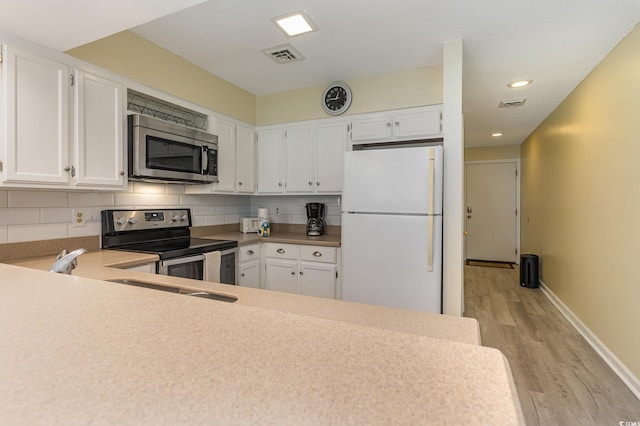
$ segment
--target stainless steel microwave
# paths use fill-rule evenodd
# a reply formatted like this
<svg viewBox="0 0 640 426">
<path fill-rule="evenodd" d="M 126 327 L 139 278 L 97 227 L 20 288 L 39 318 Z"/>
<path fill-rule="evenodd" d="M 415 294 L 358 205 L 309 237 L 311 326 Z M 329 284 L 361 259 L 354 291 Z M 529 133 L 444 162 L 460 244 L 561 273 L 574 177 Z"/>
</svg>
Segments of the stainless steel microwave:
<svg viewBox="0 0 640 426">
<path fill-rule="evenodd" d="M 177 124 L 138 114 L 128 115 L 128 167 L 130 180 L 176 183 L 210 183 L 218 181 L 218 136 L 206 133 Z"/>
</svg>

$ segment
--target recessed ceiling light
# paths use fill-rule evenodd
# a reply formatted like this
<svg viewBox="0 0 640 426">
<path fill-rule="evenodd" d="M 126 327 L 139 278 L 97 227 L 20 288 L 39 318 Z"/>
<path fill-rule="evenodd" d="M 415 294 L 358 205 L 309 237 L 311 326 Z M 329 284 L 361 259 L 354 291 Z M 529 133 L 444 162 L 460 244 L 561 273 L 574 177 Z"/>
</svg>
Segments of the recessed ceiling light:
<svg viewBox="0 0 640 426">
<path fill-rule="evenodd" d="M 491 136 L 494 137 L 499 137 L 503 135 L 503 133 L 499 132 L 494 132 L 496 133 L 492 133 Z"/>
<path fill-rule="evenodd" d="M 299 11 L 300 12 L 295 12 L 285 15 L 272 18 L 272 20 L 289 38 L 297 35 L 319 30 L 318 29 L 310 18 L 303 12 Z"/>
<path fill-rule="evenodd" d="M 516 81 L 508 84 L 508 87 L 513 88 L 518 88 L 527 86 L 532 83 L 532 80 L 519 80 L 521 81 Z"/>
</svg>

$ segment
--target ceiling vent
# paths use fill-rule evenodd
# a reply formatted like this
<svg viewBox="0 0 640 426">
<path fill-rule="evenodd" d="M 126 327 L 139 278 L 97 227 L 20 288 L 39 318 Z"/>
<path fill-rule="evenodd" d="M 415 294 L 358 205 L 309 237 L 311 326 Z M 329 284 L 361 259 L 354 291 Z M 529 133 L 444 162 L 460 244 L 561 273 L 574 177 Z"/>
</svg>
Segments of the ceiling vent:
<svg viewBox="0 0 640 426">
<path fill-rule="evenodd" d="M 290 44 L 287 44 L 265 49 L 261 51 L 268 56 L 278 64 L 285 64 L 289 63 L 298 62 L 305 59 L 303 55 L 299 52 Z"/>
<path fill-rule="evenodd" d="M 523 106 L 526 101 L 526 99 L 521 99 L 517 100 L 501 101 L 498 106 L 500 108 L 513 108 Z"/>
</svg>

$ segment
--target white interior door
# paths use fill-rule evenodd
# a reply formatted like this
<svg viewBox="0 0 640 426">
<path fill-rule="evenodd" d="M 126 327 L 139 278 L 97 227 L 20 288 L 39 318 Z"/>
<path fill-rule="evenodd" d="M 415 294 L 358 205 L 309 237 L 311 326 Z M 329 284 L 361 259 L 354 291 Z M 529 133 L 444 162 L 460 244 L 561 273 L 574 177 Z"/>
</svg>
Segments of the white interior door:
<svg viewBox="0 0 640 426">
<path fill-rule="evenodd" d="M 465 165 L 466 189 L 466 259 L 512 262 L 517 262 L 517 161 L 490 163 L 469 163 Z"/>
</svg>

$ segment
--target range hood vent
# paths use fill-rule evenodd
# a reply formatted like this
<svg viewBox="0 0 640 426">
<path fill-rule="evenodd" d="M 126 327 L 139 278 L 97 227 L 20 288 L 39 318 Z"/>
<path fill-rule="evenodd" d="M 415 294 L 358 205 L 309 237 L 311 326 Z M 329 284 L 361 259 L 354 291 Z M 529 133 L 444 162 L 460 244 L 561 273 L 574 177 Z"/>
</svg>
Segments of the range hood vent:
<svg viewBox="0 0 640 426">
<path fill-rule="evenodd" d="M 526 101 L 526 99 L 517 99 L 519 100 L 515 100 L 501 101 L 498 106 L 500 108 L 510 108 L 519 107 L 523 105 Z"/>
<path fill-rule="evenodd" d="M 303 55 L 299 52 L 290 44 L 286 44 L 270 48 L 264 49 L 263 48 L 262 52 L 271 58 L 275 62 L 278 64 L 285 64 L 289 63 L 298 62 L 305 59 Z"/>
</svg>

